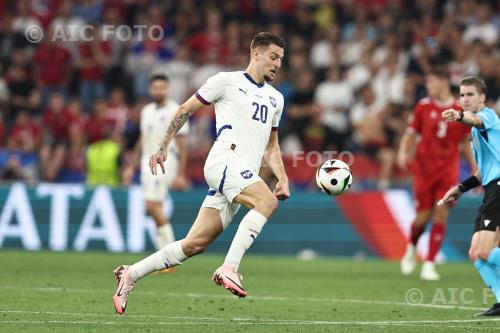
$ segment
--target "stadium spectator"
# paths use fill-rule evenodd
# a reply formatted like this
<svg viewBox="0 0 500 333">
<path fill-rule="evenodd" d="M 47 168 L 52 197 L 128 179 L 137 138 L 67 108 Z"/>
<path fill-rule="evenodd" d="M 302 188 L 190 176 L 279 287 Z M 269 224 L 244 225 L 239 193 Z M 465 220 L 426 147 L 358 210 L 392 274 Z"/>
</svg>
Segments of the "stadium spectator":
<svg viewBox="0 0 500 333">
<path fill-rule="evenodd" d="M 378 180 L 378 189 L 387 189 L 390 184 L 390 180 L 393 169 L 395 157 L 395 152 L 385 129 L 385 118 L 387 111 L 387 104 L 377 99 L 373 90 L 368 83 L 358 91 L 358 101 L 351 110 L 350 118 L 353 129 L 352 137 L 353 147 L 356 152 L 363 153 L 372 158 L 377 159 L 380 163 L 380 172 Z"/>
<path fill-rule="evenodd" d="M 41 22 L 34 16 L 30 6 L 30 0 L 22 0 L 16 2 L 15 7 L 15 15 L 13 19 L 12 26 L 12 30 L 20 35 L 25 36 L 27 31 L 32 28 L 38 29 L 42 28 Z"/>
<path fill-rule="evenodd" d="M 78 43 L 82 38 L 86 30 L 83 29 L 85 25 L 84 20 L 74 14 L 74 6 L 73 1 L 67 0 L 62 0 L 57 7 L 57 16 L 52 19 L 48 30 L 50 34 L 46 34 L 51 40 L 56 39 L 61 43 L 61 46 L 65 48 L 71 55 L 73 59 L 78 59 Z M 57 35 L 57 39 L 53 37 Z"/>
<path fill-rule="evenodd" d="M 290 103 L 287 110 L 287 118 L 283 135 L 284 136 L 283 141 L 289 140 L 291 142 L 295 142 L 295 147 L 285 148 L 291 143 L 285 143 L 283 149 L 286 151 L 294 151 L 301 150 L 303 147 L 302 143 L 305 136 L 305 130 L 311 122 L 313 118 L 318 117 L 323 111 L 321 107 L 314 101 L 315 88 L 314 75 L 311 69 L 305 68 L 299 71 L 294 82 L 295 87 L 294 92 L 290 99 Z"/>
<path fill-rule="evenodd" d="M 176 101 L 183 101 L 191 92 L 191 83 L 190 81 L 193 75 L 195 68 L 194 64 L 191 60 L 191 56 L 189 46 L 180 44 L 176 48 L 174 58 L 164 63 L 160 63 L 155 67 L 154 72 L 156 74 L 162 73 L 166 75 L 170 78 L 170 92 L 172 100 Z"/>
<path fill-rule="evenodd" d="M 3 123 L 4 119 L 4 115 L 6 115 L 7 114 L 9 98 L 9 92 L 6 81 L 3 77 L 0 76 L 0 113 L 2 121 Z M 2 134 L 2 139 L 3 137 L 3 132 Z M 0 70 L 1 72 L 1 67 Z"/>
<path fill-rule="evenodd" d="M 72 123 L 68 129 L 68 147 L 62 164 L 57 176 L 57 181 L 65 183 L 84 183 L 86 179 L 86 152 L 87 148 L 85 132 L 85 128 L 79 123 Z"/>
<path fill-rule="evenodd" d="M 125 128 L 130 111 L 128 105 L 126 104 L 124 92 L 121 88 L 114 88 L 109 95 L 109 101 L 107 104 L 105 111 L 104 116 L 107 122 L 113 127 L 116 132 L 121 133 L 125 130 Z"/>
<path fill-rule="evenodd" d="M 41 127 L 33 119 L 27 111 L 19 111 L 17 115 L 14 123 L 10 129 L 7 139 L 7 149 L 2 151 L 2 164 L 3 171 L 2 178 L 9 180 L 19 180 L 31 183 L 35 182 L 39 180 L 39 160 L 37 152 L 42 141 L 42 134 Z"/>
<path fill-rule="evenodd" d="M 320 118 L 320 122 L 331 135 L 327 138 L 330 142 L 334 142 L 339 150 L 343 149 L 345 145 L 344 141 L 346 140 L 350 130 L 350 126 L 348 116 L 348 112 L 353 102 L 353 94 L 352 89 L 348 82 L 343 75 L 339 67 L 334 66 L 327 70 L 327 79 L 321 83 L 316 87 L 314 100 L 322 109 Z"/>
<path fill-rule="evenodd" d="M 82 106 L 85 113 L 89 113 L 91 107 L 96 99 L 104 98 L 106 94 L 105 76 L 105 72 L 109 65 L 109 60 L 110 46 L 108 42 L 103 40 L 99 28 L 96 25 L 91 31 L 91 38 L 86 41 L 81 41 L 78 48 L 79 56 L 79 61 L 77 62 L 77 66 L 80 70 L 80 74 L 81 78 L 80 83 L 80 96 L 82 100 Z"/>
<path fill-rule="evenodd" d="M 87 185 L 92 186 L 102 185 L 117 186 L 120 184 L 121 167 L 121 147 L 119 142 L 116 137 L 113 137 L 113 131 L 109 130 L 104 133 L 105 137 L 89 145 L 86 153 Z"/>
<path fill-rule="evenodd" d="M 464 32 L 463 38 L 465 42 L 470 43 L 474 41 L 479 40 L 484 43 L 488 46 L 494 46 L 498 40 L 499 33 L 497 28 L 492 21 L 491 13 L 492 11 L 491 5 L 486 1 L 480 1 L 475 8 L 475 16 L 473 21 L 468 23 L 466 28 Z"/>
<path fill-rule="evenodd" d="M 134 93 L 136 98 L 147 98 L 148 96 L 149 79 L 156 68 L 156 66 L 172 58 L 173 56 L 173 51 L 167 48 L 161 40 L 157 40 L 154 36 L 150 36 L 145 33 L 141 40 L 139 39 L 137 34 L 132 41 L 132 46 L 125 59 L 125 66 L 128 73 L 132 76 Z M 144 12 L 139 12 L 136 17 L 137 23 L 149 26 L 152 24 L 150 20 Z"/>
<path fill-rule="evenodd" d="M 43 40 L 36 50 L 34 57 L 34 80 L 37 86 L 41 90 L 42 98 L 42 108 L 46 106 L 49 96 L 55 92 L 62 93 L 66 99 L 68 85 L 71 72 L 71 57 L 69 52 L 64 48 L 60 46 L 58 42 L 50 40 L 50 35 L 46 34 Z"/>
<path fill-rule="evenodd" d="M 102 139 L 105 137 L 105 132 L 114 131 L 113 124 L 108 121 L 105 116 L 106 112 L 106 101 L 101 99 L 97 99 L 94 103 L 91 116 L 86 123 L 86 130 L 87 138 L 89 143 L 93 143 Z"/>
<path fill-rule="evenodd" d="M 29 78 L 26 72 L 26 70 L 18 65 L 12 65 L 7 72 L 7 82 L 9 99 L 8 102 L 8 112 L 6 115 L 7 122 L 11 122 L 15 120 L 19 112 L 26 111 L 31 114 L 35 114 L 39 107 L 40 99 L 39 91 L 38 91 L 33 83 Z"/>
<path fill-rule="evenodd" d="M 337 24 L 332 22 L 331 24 L 324 28 L 321 32 L 322 36 L 319 40 L 312 44 L 310 55 L 310 60 L 311 64 L 316 70 L 320 70 L 328 68 L 338 63 L 340 40 L 340 28 Z"/>
</svg>

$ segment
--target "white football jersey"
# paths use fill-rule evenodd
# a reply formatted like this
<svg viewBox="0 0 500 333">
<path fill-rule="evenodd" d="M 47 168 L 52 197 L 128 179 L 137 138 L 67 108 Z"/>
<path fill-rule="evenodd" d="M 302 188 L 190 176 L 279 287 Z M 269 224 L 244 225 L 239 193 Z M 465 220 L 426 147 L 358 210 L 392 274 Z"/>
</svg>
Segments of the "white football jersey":
<svg viewBox="0 0 500 333">
<path fill-rule="evenodd" d="M 141 170 L 144 172 L 149 172 L 149 159 L 152 154 L 156 153 L 164 137 L 172 119 L 179 106 L 180 105 L 169 99 L 166 104 L 160 107 L 155 103 L 150 103 L 143 107 L 141 113 L 140 128 L 142 140 L 141 153 Z M 179 151 L 174 138 L 171 142 L 168 148 L 168 158 L 178 158 Z M 189 130 L 189 125 L 187 121 L 178 131 L 177 135 L 187 135 Z"/>
<path fill-rule="evenodd" d="M 284 105 L 283 95 L 268 83 L 259 84 L 252 79 L 250 75 L 243 71 L 234 72 L 221 72 L 209 78 L 205 84 L 200 87 L 196 93 L 197 98 L 204 104 L 215 104 L 217 136 L 217 141 L 236 145 L 235 152 L 257 172 L 260 167 L 263 154 L 268 143 L 271 130 L 277 130 Z"/>
</svg>

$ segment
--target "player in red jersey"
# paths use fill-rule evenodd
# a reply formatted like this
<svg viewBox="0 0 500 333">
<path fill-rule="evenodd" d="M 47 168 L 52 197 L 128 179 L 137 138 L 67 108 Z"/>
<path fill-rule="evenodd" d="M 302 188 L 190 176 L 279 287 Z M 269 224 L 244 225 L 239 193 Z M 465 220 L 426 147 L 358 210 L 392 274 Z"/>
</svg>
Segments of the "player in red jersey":
<svg viewBox="0 0 500 333">
<path fill-rule="evenodd" d="M 407 169 L 413 159 L 412 167 L 414 178 L 413 188 L 416 211 L 416 218 L 412 224 L 409 242 L 404 256 L 401 261 L 401 270 L 404 275 L 408 275 L 414 271 L 416 264 L 416 245 L 419 238 L 425 230 L 427 224 L 432 218 L 432 226 L 429 242 L 429 250 L 420 274 L 421 279 L 430 281 L 439 280 L 440 276 L 436 271 L 434 263 L 435 258 L 444 240 L 448 213 L 447 205 L 436 205 L 437 201 L 445 194 L 450 187 L 457 183 L 459 175 L 460 147 L 463 147 L 463 152 L 471 167 L 475 169 L 472 153 L 468 142 L 470 129 L 459 122 L 450 123 L 444 122 L 440 116 L 443 111 L 450 108 L 460 109 L 458 102 L 451 94 L 447 70 L 437 68 L 426 75 L 426 86 L 428 97 L 420 100 L 415 107 L 406 132 L 401 140 L 397 161 L 400 168 Z M 416 149 L 414 158 L 411 153 Z"/>
</svg>

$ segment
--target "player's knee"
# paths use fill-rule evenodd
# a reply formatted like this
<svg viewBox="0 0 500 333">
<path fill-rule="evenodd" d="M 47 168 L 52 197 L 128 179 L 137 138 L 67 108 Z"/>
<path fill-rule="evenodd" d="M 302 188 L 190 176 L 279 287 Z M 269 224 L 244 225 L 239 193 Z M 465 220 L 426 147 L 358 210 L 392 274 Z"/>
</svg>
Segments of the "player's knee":
<svg viewBox="0 0 500 333">
<path fill-rule="evenodd" d="M 479 257 L 477 252 L 478 251 L 474 249 L 470 249 L 468 254 L 469 256 L 469 258 L 473 263 L 477 261 L 478 258 L 479 260 Z"/>
<path fill-rule="evenodd" d="M 149 202 L 146 202 L 146 209 L 149 214 L 152 214 L 153 213 L 155 208 L 155 204 L 151 202 L 147 201 Z"/>
<path fill-rule="evenodd" d="M 487 261 L 491 251 L 490 249 L 480 249 L 477 254 L 477 255 L 479 258 L 484 260 Z"/>
<path fill-rule="evenodd" d="M 478 248 L 472 247 L 469 251 L 469 257 L 472 262 L 474 262 L 479 259 L 481 259 L 485 261 L 487 261 L 491 251 L 491 249 L 485 248 Z"/>
<path fill-rule="evenodd" d="M 204 252 L 208 245 L 208 243 L 203 241 L 204 240 L 187 240 L 186 238 L 183 242 L 183 250 L 186 256 L 191 257 L 200 254 Z"/>
<path fill-rule="evenodd" d="M 259 199 L 255 206 L 255 209 L 259 211 L 268 217 L 272 215 L 277 208 L 278 206 L 278 202 L 277 198 L 273 195 L 272 194 L 270 195 Z"/>
</svg>

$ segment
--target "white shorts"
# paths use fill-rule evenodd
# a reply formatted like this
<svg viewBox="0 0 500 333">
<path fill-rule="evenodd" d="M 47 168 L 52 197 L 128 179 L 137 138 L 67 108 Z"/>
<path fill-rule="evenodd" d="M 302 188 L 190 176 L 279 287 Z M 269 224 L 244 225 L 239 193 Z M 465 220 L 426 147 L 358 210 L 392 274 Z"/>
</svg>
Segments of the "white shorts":
<svg viewBox="0 0 500 333">
<path fill-rule="evenodd" d="M 141 184 L 144 194 L 144 198 L 149 201 L 163 202 L 169 194 L 169 190 L 177 174 L 178 170 L 178 159 L 172 156 L 172 157 L 167 159 L 166 163 L 164 164 L 165 168 L 165 174 L 162 173 L 160 167 L 158 166 L 158 175 L 152 175 L 149 166 L 142 165 L 141 170 Z"/>
<path fill-rule="evenodd" d="M 217 141 L 214 145 L 207 158 L 204 169 L 205 178 L 210 188 L 204 201 L 202 207 L 214 208 L 219 210 L 224 230 L 228 226 L 234 216 L 240 208 L 240 204 L 232 201 L 236 196 L 241 193 L 243 189 L 252 184 L 262 180 L 256 171 L 251 169 L 236 153 L 231 147 L 231 144 L 227 144 Z"/>
</svg>

